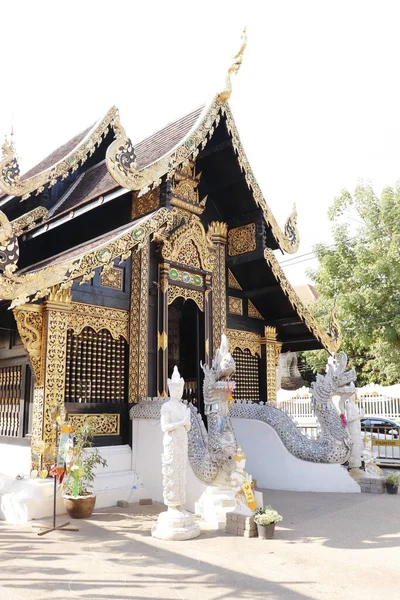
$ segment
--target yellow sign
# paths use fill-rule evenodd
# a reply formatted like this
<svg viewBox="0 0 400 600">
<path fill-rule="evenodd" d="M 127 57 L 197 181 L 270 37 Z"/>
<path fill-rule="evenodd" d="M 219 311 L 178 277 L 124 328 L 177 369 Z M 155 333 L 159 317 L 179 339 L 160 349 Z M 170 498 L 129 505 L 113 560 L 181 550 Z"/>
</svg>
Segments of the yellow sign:
<svg viewBox="0 0 400 600">
<path fill-rule="evenodd" d="M 400 439 L 398 440 L 393 439 L 389 440 L 383 440 L 374 439 L 373 438 L 372 443 L 374 446 L 400 446 Z"/>
</svg>

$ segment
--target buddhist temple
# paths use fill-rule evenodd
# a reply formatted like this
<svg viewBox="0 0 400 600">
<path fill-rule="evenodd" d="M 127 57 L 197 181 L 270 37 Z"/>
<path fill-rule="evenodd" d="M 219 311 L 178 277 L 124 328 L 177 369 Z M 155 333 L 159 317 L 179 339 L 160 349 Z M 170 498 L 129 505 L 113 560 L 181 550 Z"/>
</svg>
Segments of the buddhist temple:
<svg viewBox="0 0 400 600">
<path fill-rule="evenodd" d="M 123 127 L 116 107 L 21 176 L 14 145 L 4 143 L 0 171 L 0 274 L 0 441 L 32 445 L 32 469 L 47 466 L 34 451 L 40 439 L 51 446 L 53 439 L 51 407 L 64 405 L 73 422 L 89 415 L 113 415 L 98 432 L 97 446 L 130 444 L 129 408 L 142 397 L 164 397 L 167 393 L 167 379 L 176 363 L 185 382 L 185 397 L 203 411 L 201 362 L 209 364 L 224 332 L 228 337 L 236 364 L 236 399 L 274 402 L 276 394 L 276 367 L 280 352 L 337 348 L 339 332 L 333 319 L 330 333 L 324 331 L 301 301 L 279 265 L 275 252 L 294 254 L 299 245 L 295 208 L 281 229 L 258 184 L 242 146 L 229 103 L 229 85 L 210 103 L 190 112 L 134 146 Z"/>
</svg>

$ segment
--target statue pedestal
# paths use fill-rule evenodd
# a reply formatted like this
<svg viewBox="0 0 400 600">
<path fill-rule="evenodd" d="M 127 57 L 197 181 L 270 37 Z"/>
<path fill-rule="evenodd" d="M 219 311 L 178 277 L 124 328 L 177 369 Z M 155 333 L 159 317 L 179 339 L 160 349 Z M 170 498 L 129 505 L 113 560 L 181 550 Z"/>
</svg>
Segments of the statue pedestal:
<svg viewBox="0 0 400 600">
<path fill-rule="evenodd" d="M 169 507 L 167 511 L 160 513 L 157 524 L 153 526 L 151 533 L 153 537 L 164 540 L 175 540 L 179 541 L 191 539 L 198 537 L 201 533 L 199 525 L 194 521 L 193 516 L 179 507 Z"/>
<path fill-rule="evenodd" d="M 236 510 L 236 501 L 235 494 L 232 488 L 219 486 L 208 486 L 195 505 L 196 514 L 198 514 L 208 523 L 213 527 L 217 529 L 224 529 L 226 521 L 226 513 Z"/>
</svg>

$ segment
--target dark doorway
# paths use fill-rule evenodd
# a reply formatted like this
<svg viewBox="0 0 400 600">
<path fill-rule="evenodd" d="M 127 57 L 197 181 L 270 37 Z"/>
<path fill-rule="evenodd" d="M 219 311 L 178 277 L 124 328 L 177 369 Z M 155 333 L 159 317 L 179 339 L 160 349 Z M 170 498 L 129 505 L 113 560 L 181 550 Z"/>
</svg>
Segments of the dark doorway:
<svg viewBox="0 0 400 600">
<path fill-rule="evenodd" d="M 171 377 L 174 366 L 178 366 L 179 371 L 185 382 L 184 398 L 192 402 L 203 415 L 202 382 L 202 371 L 200 367 L 200 361 L 204 361 L 204 315 L 193 301 L 178 298 L 169 306 L 168 319 L 168 373 Z"/>
</svg>

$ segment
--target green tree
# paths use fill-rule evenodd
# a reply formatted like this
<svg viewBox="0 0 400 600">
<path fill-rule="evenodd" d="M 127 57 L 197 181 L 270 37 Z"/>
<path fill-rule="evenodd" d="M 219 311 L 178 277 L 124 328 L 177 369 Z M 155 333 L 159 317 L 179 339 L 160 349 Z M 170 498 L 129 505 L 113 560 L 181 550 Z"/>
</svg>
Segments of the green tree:
<svg viewBox="0 0 400 600">
<path fill-rule="evenodd" d="M 336 302 L 338 317 L 342 327 L 343 339 L 341 348 L 348 354 L 350 365 L 356 367 L 359 385 L 373 382 L 387 385 L 400 382 L 400 182 L 393 188 L 384 188 L 380 200 L 375 194 L 370 184 L 359 184 L 353 195 L 344 190 L 329 210 L 329 217 L 333 224 L 334 245 L 317 244 L 314 249 L 319 260 L 318 268 L 309 272 L 321 296 L 312 307 L 313 314 L 327 327 L 331 309 Z M 302 359 L 316 372 L 323 370 L 327 355 L 324 351 L 303 353 Z"/>
</svg>

